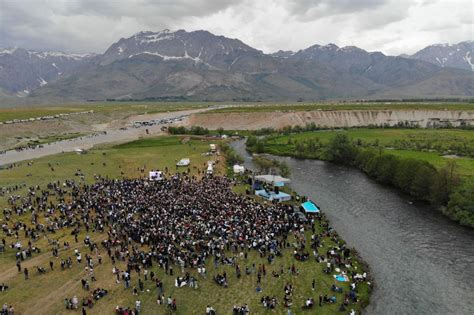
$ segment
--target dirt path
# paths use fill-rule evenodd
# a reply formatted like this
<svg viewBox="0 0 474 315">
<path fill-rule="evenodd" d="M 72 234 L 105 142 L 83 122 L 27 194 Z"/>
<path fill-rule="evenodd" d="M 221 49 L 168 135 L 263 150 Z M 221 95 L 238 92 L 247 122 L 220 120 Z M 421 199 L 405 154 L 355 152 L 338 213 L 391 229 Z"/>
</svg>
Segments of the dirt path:
<svg viewBox="0 0 474 315">
<path fill-rule="evenodd" d="M 27 305 L 29 306 L 24 312 L 23 314 L 50 314 L 49 309 L 55 304 L 67 297 L 71 297 L 74 291 L 79 287 L 81 283 L 79 279 L 71 279 L 58 288 L 49 292 L 47 295 L 43 296 L 38 299 L 31 301 L 29 301 Z"/>
<path fill-rule="evenodd" d="M 96 145 L 100 144 L 131 141 L 135 140 L 142 136 L 146 136 L 148 131 L 150 135 L 159 135 L 164 133 L 160 130 L 163 125 L 154 125 L 140 128 L 127 128 L 126 130 L 114 129 L 105 129 L 106 133 L 102 133 L 94 135 L 76 138 L 68 140 L 60 141 L 44 145 L 43 148 L 30 149 L 21 151 L 10 150 L 5 153 L 0 155 L 0 165 L 4 165 L 14 163 L 21 161 L 33 159 L 64 152 L 71 152 L 77 149 L 89 149 Z M 192 114 L 209 110 L 212 108 L 205 108 L 201 109 L 170 112 L 145 115 L 146 119 L 143 119 L 142 115 L 129 117 L 127 121 L 140 120 L 165 119 L 172 119 L 183 115 L 187 117 Z"/>
<path fill-rule="evenodd" d="M 21 265 L 22 269 L 26 268 L 30 271 L 30 276 L 37 272 L 34 269 L 35 266 L 41 266 L 46 264 L 52 258 L 50 248 L 43 250 L 41 254 L 25 261 L 23 261 Z M 0 272 L 0 283 L 5 283 L 19 275 L 23 276 L 23 272 L 19 273 L 15 264 L 15 261 L 12 261 L 13 267 L 7 269 Z M 99 234 L 93 238 L 93 242 L 99 243 L 108 237 L 106 234 Z M 84 243 L 80 242 L 72 246 L 67 250 L 72 252 L 74 249 L 78 249 L 84 247 Z M 67 251 L 62 248 L 60 248 L 59 253 L 60 254 L 65 251 Z"/>
</svg>

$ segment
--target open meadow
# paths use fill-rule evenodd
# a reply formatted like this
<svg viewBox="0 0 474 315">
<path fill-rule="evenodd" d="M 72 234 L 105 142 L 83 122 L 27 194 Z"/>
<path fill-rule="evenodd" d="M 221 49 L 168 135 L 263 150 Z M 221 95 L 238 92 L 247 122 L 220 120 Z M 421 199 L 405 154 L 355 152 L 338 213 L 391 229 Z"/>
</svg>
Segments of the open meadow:
<svg viewBox="0 0 474 315">
<path fill-rule="evenodd" d="M 131 288 L 125 290 L 123 281 L 117 284 L 112 273 L 113 265 L 105 250 L 99 245 L 99 252 L 102 257 L 102 264 L 97 264 L 97 253 L 90 251 L 82 242 L 87 234 L 92 241 L 99 243 L 108 237 L 106 232 L 91 231 L 87 233 L 81 227 L 77 243 L 71 234 L 72 228 L 64 228 L 51 233 L 42 233 L 31 245 L 41 249 L 41 253 L 33 253 L 32 257 L 21 262 L 22 268 L 29 268 L 29 280 L 25 280 L 22 272 L 18 272 L 15 263 L 15 250 L 9 246 L 18 241 L 26 248 L 29 240 L 20 229 L 17 236 L 0 232 L 7 245 L 6 252 L 0 255 L 0 282 L 10 287 L 4 292 L 0 292 L 0 303 L 14 306 L 16 314 L 77 314 L 82 310 L 67 310 L 63 301 L 77 295 L 80 302 L 89 296 L 94 289 L 103 288 L 109 291 L 107 295 L 94 303 L 93 308 L 86 308 L 87 314 L 113 314 L 116 306 L 133 308 L 137 300 L 141 301 L 141 314 L 168 314 L 167 307 L 156 303 L 158 293 L 155 283 L 149 279 L 144 284 L 144 291 L 134 296 Z M 235 268 L 229 265 L 220 266 L 216 269 L 210 261 L 206 266 L 208 271 L 206 278 L 198 275 L 195 269 L 185 269 L 198 279 L 198 289 L 188 287 L 178 288 L 174 286 L 175 276 L 169 276 L 155 264 L 150 270 L 164 283 L 164 295 L 174 297 L 177 302 L 177 314 L 204 314 L 206 305 L 212 305 L 219 314 L 231 314 L 233 305 L 249 305 L 252 314 L 287 314 L 283 304 L 283 288 L 288 282 L 294 286 L 292 314 L 314 314 L 315 310 L 302 311 L 301 307 L 306 299 L 311 297 L 317 302 L 319 295 L 336 295 L 337 303 L 317 307 L 317 314 L 336 314 L 345 294 L 331 292 L 331 285 L 336 284 L 348 292 L 348 283 L 336 282 L 331 274 L 322 273 L 326 263 L 318 263 L 312 258 L 304 262 L 294 260 L 292 248 L 283 250 L 283 256 L 275 259 L 272 264 L 252 250 L 246 259 L 236 254 L 239 265 L 244 266 L 267 264 L 267 275 L 262 277 L 261 286 L 264 292 L 256 293 L 257 274 L 253 273 L 239 278 L 235 277 Z M 182 158 L 190 158 L 191 164 L 188 171 L 193 175 L 202 176 L 211 157 L 204 156 L 213 140 L 193 139 L 178 137 L 143 138 L 126 144 L 102 146 L 91 150 L 85 154 L 65 153 L 18 163 L 12 168 L 0 170 L 0 185 L 4 190 L 0 200 L 0 209 L 11 208 L 8 199 L 10 195 L 25 196 L 28 187 L 37 186 L 44 190 L 49 182 L 58 182 L 61 186 L 66 179 L 78 182 L 93 183 L 98 176 L 114 179 L 146 177 L 151 169 L 168 169 L 170 174 L 187 170 L 187 168 L 176 169 L 175 163 Z M 89 292 L 81 287 L 81 280 L 88 277 L 83 264 L 77 264 L 74 256 L 74 249 L 91 255 L 96 265 L 94 271 L 97 281 L 92 281 Z M 1 216 L 0 223 L 11 229 L 14 223 L 31 226 L 32 213 L 27 213 L 20 216 L 13 214 L 7 221 L 5 215 Z M 358 311 L 369 302 L 369 287 L 364 282 L 358 285 L 359 304 L 349 304 L 347 314 L 351 308 Z M 278 297 L 278 306 L 272 310 L 266 310 L 259 300 L 266 295 Z M 219 287 L 212 279 L 213 275 L 227 271 L 229 279 L 229 288 Z M 217 162 L 215 174 L 226 174 L 225 156 L 214 156 Z M 325 253 L 337 244 L 332 239 L 324 236 L 319 253 Z M 73 257 L 72 267 L 61 270 L 59 260 Z M 51 252 L 55 240 L 59 245 L 59 258 L 53 257 Z M 363 266 L 355 260 L 351 270 L 362 273 Z M 46 225 L 52 219 L 41 213 L 39 222 Z M 36 270 L 36 265 L 47 269 L 46 274 L 39 274 Z M 293 263 L 300 275 L 292 274 L 288 271 Z M 116 265 L 121 271 L 126 268 L 125 262 L 117 261 Z M 244 193 L 245 187 L 241 184 L 234 187 L 235 191 Z M 311 229 L 305 232 L 308 250 L 310 241 Z M 138 276 L 133 272 L 132 287 L 137 286 Z M 311 283 L 315 278 L 316 289 L 312 292 Z M 66 249 L 61 245 L 69 241 L 70 247 Z M 57 197 L 50 196 L 50 202 L 57 202 Z M 278 278 L 271 275 L 273 271 L 281 274 Z M 54 270 L 50 270 L 49 261 L 54 263 Z M 316 223 L 318 233 L 324 229 Z M 182 274 L 176 265 L 175 274 Z M 292 236 L 288 242 L 294 242 Z M 140 249 L 147 249 L 146 245 Z"/>
</svg>

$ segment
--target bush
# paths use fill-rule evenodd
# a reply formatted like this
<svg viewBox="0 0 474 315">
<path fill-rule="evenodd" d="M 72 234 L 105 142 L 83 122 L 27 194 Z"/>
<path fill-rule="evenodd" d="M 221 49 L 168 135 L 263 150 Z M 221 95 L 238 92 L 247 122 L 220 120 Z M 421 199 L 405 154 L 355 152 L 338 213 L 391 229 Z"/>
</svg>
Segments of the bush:
<svg viewBox="0 0 474 315">
<path fill-rule="evenodd" d="M 220 145 L 220 146 L 222 153 L 225 155 L 227 164 L 230 167 L 236 164 L 240 164 L 244 162 L 244 159 L 231 147 L 228 144 L 224 143 Z"/>
<path fill-rule="evenodd" d="M 344 134 L 338 134 L 331 139 L 325 150 L 323 155 L 327 160 L 335 163 L 349 165 L 353 164 L 356 156 L 357 150 L 352 143 L 348 135 Z"/>
<path fill-rule="evenodd" d="M 454 191 L 450 196 L 449 201 L 447 206 L 443 212 L 449 216 L 453 219 L 459 221 L 461 224 L 469 226 L 474 227 L 474 178 L 468 178 L 464 183 L 457 187 Z"/>
<path fill-rule="evenodd" d="M 189 129 L 186 128 L 182 126 L 176 127 L 169 126 L 168 131 L 171 134 L 181 134 L 200 135 L 205 135 L 209 134 L 209 130 L 206 128 L 199 126 L 193 126 Z"/>
</svg>

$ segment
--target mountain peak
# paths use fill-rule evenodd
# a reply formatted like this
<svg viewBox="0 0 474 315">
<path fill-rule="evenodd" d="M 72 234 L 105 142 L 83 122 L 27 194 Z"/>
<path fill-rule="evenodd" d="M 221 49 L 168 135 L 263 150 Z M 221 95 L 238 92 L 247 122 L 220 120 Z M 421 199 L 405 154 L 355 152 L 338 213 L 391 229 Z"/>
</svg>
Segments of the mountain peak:
<svg viewBox="0 0 474 315">
<path fill-rule="evenodd" d="M 449 44 L 447 43 L 430 45 L 422 49 L 409 57 L 410 58 L 426 61 L 442 67 L 454 67 L 474 71 L 474 41 L 470 40 L 454 44 Z"/>
<path fill-rule="evenodd" d="M 145 55 L 151 58 L 157 58 L 163 61 L 172 62 L 191 60 L 199 63 L 216 66 L 215 59 L 222 59 L 223 56 L 232 56 L 238 52 L 255 53 L 260 53 L 260 52 L 238 40 L 215 35 L 205 30 L 200 30 L 188 32 L 182 29 L 175 31 L 171 31 L 166 29 L 158 32 L 147 31 L 139 32 L 128 38 L 123 38 L 110 46 L 101 58 L 100 65 L 106 65 L 118 60 L 129 59 Z"/>
</svg>

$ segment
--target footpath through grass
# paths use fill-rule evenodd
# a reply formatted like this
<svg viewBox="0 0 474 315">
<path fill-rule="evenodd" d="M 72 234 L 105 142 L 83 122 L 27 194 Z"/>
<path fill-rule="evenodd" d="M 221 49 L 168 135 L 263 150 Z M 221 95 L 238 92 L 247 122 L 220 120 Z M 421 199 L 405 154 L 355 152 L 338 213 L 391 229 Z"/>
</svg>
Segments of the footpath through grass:
<svg viewBox="0 0 474 315">
<path fill-rule="evenodd" d="M 176 314 L 203 314 L 208 303 L 221 314 L 230 314 L 233 305 L 249 304 L 252 314 L 287 314 L 283 304 L 283 288 L 286 283 L 294 285 L 293 302 L 293 314 L 335 314 L 345 295 L 331 292 L 330 288 L 335 282 L 332 275 L 321 272 L 326 263 L 316 263 L 314 259 L 304 262 L 297 261 L 293 258 L 292 249 L 288 248 L 284 252 L 283 257 L 279 257 L 270 265 L 254 251 L 250 252 L 247 260 L 237 254 L 239 263 L 242 267 L 267 263 L 267 275 L 262 278 L 262 293 L 255 292 L 257 274 L 245 275 L 238 279 L 232 266 L 219 266 L 216 270 L 211 263 L 207 265 L 208 274 L 206 279 L 198 276 L 196 270 L 187 270 L 198 279 L 198 290 L 187 287 L 177 289 L 174 285 L 176 274 L 180 274 L 179 268 L 175 266 L 175 276 L 169 276 L 155 266 L 151 269 L 164 284 L 165 296 L 176 298 L 178 307 Z M 161 137 L 142 139 L 121 145 L 96 148 L 83 155 L 66 153 L 18 163 L 12 169 L 0 170 L 0 187 L 13 190 L 0 196 L 0 208 L 11 208 L 7 201 L 10 195 L 25 196 L 27 187 L 38 185 L 43 188 L 50 182 L 62 183 L 68 179 L 93 183 L 97 175 L 118 179 L 123 177 L 132 178 L 147 176 L 149 170 L 168 168 L 171 173 L 188 170 L 175 168 L 176 161 L 185 157 L 191 159 L 190 173 L 197 175 L 202 174 L 211 158 L 202 154 L 209 150 L 209 141 L 191 140 L 184 143 L 180 137 Z M 21 229 L 16 236 L 7 236 L 4 231 L 0 231 L 0 238 L 5 239 L 7 246 L 6 252 L 0 255 L 0 282 L 9 286 L 9 290 L 0 293 L 0 303 L 14 306 L 17 314 L 75 314 L 80 311 L 65 310 L 64 299 L 76 295 L 80 301 L 91 293 L 81 288 L 81 280 L 87 276 L 83 266 L 76 263 L 73 250 L 77 248 L 84 254 L 92 254 L 95 262 L 96 253 L 90 253 L 82 241 L 87 233 L 95 243 L 107 238 L 106 232 L 81 232 L 78 244 L 74 240 L 70 227 L 43 235 L 32 243 L 42 251 L 21 263 L 30 270 L 30 279 L 25 282 L 23 274 L 18 272 L 15 263 L 15 250 L 8 246 L 19 240 L 25 248 L 29 240 Z M 103 248 L 98 246 L 104 262 L 93 270 L 98 281 L 91 283 L 91 291 L 96 288 L 108 289 L 108 295 L 95 303 L 93 309 L 87 309 L 87 314 L 113 314 L 117 305 L 133 307 L 138 299 L 142 302 L 142 314 L 166 314 L 166 306 L 156 304 L 157 290 L 152 280 L 145 281 L 145 291 L 134 297 L 131 289 L 125 289 L 123 283 L 117 284 L 112 273 L 112 264 Z M 317 301 L 320 294 L 336 295 L 337 303 L 302 312 L 301 307 L 309 296 Z M 72 269 L 60 270 L 59 259 L 52 256 L 48 238 L 56 240 L 60 245 L 59 258 L 73 257 Z M 369 300 L 369 287 L 363 283 L 357 291 L 361 301 L 348 307 L 359 311 Z M 8 222 L 3 215 L 0 222 L 11 228 L 14 222 L 31 226 L 31 212 L 21 216 L 13 215 Z M 275 310 L 266 310 L 260 302 L 261 296 L 277 296 L 279 304 Z M 229 287 L 225 289 L 215 284 L 211 277 L 225 270 L 229 276 Z M 335 245 L 334 240 L 324 236 L 320 253 L 324 253 Z M 221 155 L 217 163 L 217 174 L 225 174 L 225 164 Z M 287 269 L 294 263 L 300 275 L 291 275 Z M 48 269 L 45 275 L 38 274 L 35 265 Z M 354 261 L 353 271 L 362 271 L 361 263 Z M 347 292 L 349 283 L 336 283 Z M 284 272 L 278 279 L 272 276 L 272 271 L 280 272 Z M 43 217 L 43 212 L 40 216 L 40 222 L 45 223 L 52 218 Z M 117 262 L 120 271 L 127 267 L 124 262 Z M 131 287 L 137 286 L 138 277 L 134 275 Z M 316 291 L 311 291 L 311 283 L 314 278 L 316 282 Z M 62 244 L 67 241 L 72 247 L 64 250 Z M 49 271 L 49 261 L 53 261 L 55 270 Z M 245 187 L 239 184 L 235 190 L 243 192 Z M 306 234 L 308 248 L 310 241 L 310 230 Z M 321 228 L 317 223 L 317 230 L 321 232 Z"/>
</svg>

